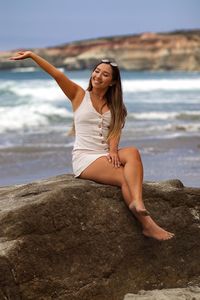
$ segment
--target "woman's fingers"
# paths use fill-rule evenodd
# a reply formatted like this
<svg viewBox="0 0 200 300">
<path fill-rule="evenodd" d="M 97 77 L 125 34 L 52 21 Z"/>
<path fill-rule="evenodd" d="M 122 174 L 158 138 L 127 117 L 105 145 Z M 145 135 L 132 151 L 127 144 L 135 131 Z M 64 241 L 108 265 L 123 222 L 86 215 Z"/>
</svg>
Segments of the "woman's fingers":
<svg viewBox="0 0 200 300">
<path fill-rule="evenodd" d="M 16 56 L 10 57 L 9 60 L 19 60 L 24 58 L 24 56 L 22 55 L 18 55 Z"/>
<path fill-rule="evenodd" d="M 121 164 L 119 160 L 117 159 L 115 159 L 114 164 L 113 164 L 115 168 L 119 168 Z"/>
<path fill-rule="evenodd" d="M 24 59 L 29 57 L 30 51 L 20 51 L 16 53 L 18 54 L 17 55 L 10 57 L 9 60 L 17 60 Z"/>
<path fill-rule="evenodd" d="M 112 159 L 110 155 L 108 153 L 107 158 L 110 163 L 112 162 Z"/>
<path fill-rule="evenodd" d="M 9 60 L 19 60 L 20 59 L 19 56 L 12 56 L 14 57 L 10 57 Z"/>
<path fill-rule="evenodd" d="M 118 155 L 114 155 L 108 154 L 110 155 L 107 155 L 108 160 L 111 164 L 112 162 L 113 167 L 118 168 L 119 168 L 121 164 L 119 160 Z"/>
</svg>

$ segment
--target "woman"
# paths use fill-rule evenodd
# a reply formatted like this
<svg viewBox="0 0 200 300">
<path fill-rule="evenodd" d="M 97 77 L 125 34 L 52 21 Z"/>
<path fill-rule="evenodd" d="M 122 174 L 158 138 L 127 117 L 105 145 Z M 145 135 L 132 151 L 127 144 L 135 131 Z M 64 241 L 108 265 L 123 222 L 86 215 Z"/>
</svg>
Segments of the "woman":
<svg viewBox="0 0 200 300">
<path fill-rule="evenodd" d="M 30 51 L 18 52 L 17 55 L 10 58 L 12 60 L 19 60 L 29 58 L 33 59 L 40 67 L 54 78 L 72 104 L 74 115 L 76 137 L 73 152 L 73 169 L 76 177 L 92 180 L 97 182 L 121 187 L 124 200 L 129 208 L 140 222 L 143 227 L 143 235 L 154 238 L 158 240 L 169 240 L 175 235 L 166 231 L 156 224 L 150 216 L 144 205 L 142 198 L 143 167 L 139 151 L 134 147 L 130 147 L 118 149 L 121 131 L 125 121 L 126 113 L 126 109 L 123 103 L 120 74 L 117 64 L 107 60 L 103 60 L 95 66 L 90 79 L 88 88 L 86 91 L 67 77 L 60 71 L 41 57 Z"/>
</svg>

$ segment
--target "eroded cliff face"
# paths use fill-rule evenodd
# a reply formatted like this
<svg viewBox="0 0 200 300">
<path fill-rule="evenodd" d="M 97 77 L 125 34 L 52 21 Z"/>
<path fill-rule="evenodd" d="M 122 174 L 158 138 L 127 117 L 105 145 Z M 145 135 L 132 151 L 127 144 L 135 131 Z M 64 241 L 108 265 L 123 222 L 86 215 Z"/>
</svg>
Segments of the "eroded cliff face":
<svg viewBox="0 0 200 300">
<path fill-rule="evenodd" d="M 19 300 L 109 300 L 122 300 L 127 293 L 136 293 L 140 290 L 146 290 L 183 287 L 190 285 L 200 284 L 200 266 L 199 262 L 200 236 L 200 188 L 185 188 L 178 179 L 159 183 L 153 182 L 146 182 L 143 186 L 144 200 L 148 209 L 160 225 L 171 231 L 175 232 L 176 237 L 170 241 L 160 242 L 146 238 L 141 233 L 141 227 L 125 205 L 119 188 L 111 186 L 97 184 L 93 182 L 74 178 L 70 175 L 64 175 L 24 185 L 5 187 L 0 188 L 0 299 Z"/>
<path fill-rule="evenodd" d="M 58 67 L 63 67 L 69 70 L 84 69 L 91 69 L 95 63 L 104 58 L 107 58 L 116 61 L 121 69 L 130 70 L 173 70 L 196 71 L 200 71 L 200 30 L 194 31 L 183 31 L 168 33 L 145 33 L 140 35 L 126 36 L 120 36 L 81 41 L 50 48 L 42 49 L 32 49 L 36 52 Z M 31 60 L 13 62 L 9 62 L 7 59 L 13 52 L 0 52 L 0 69 L 5 69 L 19 67 L 36 66 Z"/>
</svg>

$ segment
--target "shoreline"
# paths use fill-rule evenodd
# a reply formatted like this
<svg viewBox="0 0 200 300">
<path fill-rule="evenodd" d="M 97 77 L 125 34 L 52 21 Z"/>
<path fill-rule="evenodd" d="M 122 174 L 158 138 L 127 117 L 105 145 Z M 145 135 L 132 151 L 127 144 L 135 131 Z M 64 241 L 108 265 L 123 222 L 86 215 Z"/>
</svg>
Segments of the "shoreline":
<svg viewBox="0 0 200 300">
<path fill-rule="evenodd" d="M 177 178 L 182 181 L 185 186 L 195 187 L 199 187 L 200 169 L 200 161 L 199 154 L 200 148 L 199 137 L 196 136 L 192 137 L 182 137 L 171 139 L 153 139 L 155 138 L 140 140 L 125 140 L 122 136 L 121 147 L 134 146 L 138 148 L 141 154 L 144 167 L 144 181 L 157 181 Z M 44 179 L 51 176 L 55 176 L 61 174 L 72 173 L 71 154 L 72 146 L 66 148 L 63 142 L 59 147 L 53 148 L 44 146 L 40 147 L 29 146 L 0 149 L 0 171 L 1 175 L 0 182 L 0 186 L 28 183 L 35 180 Z"/>
</svg>

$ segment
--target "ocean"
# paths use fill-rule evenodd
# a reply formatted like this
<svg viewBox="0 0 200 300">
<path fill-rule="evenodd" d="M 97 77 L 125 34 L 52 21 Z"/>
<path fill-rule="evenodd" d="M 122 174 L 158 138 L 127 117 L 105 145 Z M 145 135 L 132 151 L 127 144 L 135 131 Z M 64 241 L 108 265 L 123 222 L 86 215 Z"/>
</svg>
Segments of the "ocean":
<svg viewBox="0 0 200 300">
<path fill-rule="evenodd" d="M 128 114 L 121 140 L 120 147 L 133 146 L 139 148 L 143 160 L 145 181 L 159 181 L 177 178 L 181 180 L 185 186 L 200 187 L 200 78 L 200 72 L 143 72 L 121 71 L 124 101 L 128 110 Z M 72 173 L 71 158 L 74 137 L 69 135 L 73 120 L 73 115 L 70 103 L 66 97 L 53 80 L 46 74 L 40 70 L 33 68 L 22 69 L 7 71 L 0 71 L 0 186 L 25 183 L 65 173 Z M 69 77 L 84 88 L 87 88 L 90 70 L 65 72 Z"/>
</svg>

